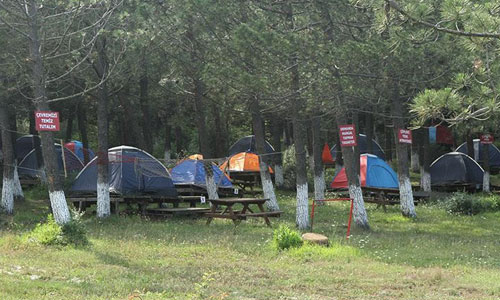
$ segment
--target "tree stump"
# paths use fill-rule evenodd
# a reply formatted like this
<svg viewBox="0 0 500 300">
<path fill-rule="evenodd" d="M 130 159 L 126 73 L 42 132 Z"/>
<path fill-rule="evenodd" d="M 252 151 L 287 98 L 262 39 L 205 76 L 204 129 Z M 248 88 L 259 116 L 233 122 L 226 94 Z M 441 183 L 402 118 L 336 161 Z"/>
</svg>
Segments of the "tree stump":
<svg viewBox="0 0 500 300">
<path fill-rule="evenodd" d="M 308 242 L 319 245 L 328 246 L 329 242 L 327 237 L 323 235 L 315 233 L 305 233 L 302 235 L 302 239 L 306 242 Z"/>
</svg>

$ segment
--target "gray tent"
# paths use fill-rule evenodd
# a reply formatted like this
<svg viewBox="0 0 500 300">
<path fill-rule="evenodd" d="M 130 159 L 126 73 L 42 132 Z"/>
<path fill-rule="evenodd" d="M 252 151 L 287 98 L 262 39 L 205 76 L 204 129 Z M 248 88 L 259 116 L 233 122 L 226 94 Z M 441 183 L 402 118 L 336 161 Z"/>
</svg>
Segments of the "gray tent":
<svg viewBox="0 0 500 300">
<path fill-rule="evenodd" d="M 484 171 L 479 164 L 468 155 L 458 152 L 451 152 L 441 156 L 432 163 L 430 167 L 431 181 L 432 185 L 444 186 L 468 184 L 475 184 L 482 185 Z"/>
</svg>

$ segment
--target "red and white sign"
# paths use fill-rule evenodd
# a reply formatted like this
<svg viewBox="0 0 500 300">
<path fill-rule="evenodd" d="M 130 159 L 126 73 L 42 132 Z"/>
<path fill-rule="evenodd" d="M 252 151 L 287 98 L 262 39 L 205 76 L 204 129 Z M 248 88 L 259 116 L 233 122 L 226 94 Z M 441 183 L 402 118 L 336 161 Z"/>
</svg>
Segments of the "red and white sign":
<svg viewBox="0 0 500 300">
<path fill-rule="evenodd" d="M 340 143 L 341 147 L 352 147 L 357 146 L 357 139 L 355 127 L 354 125 L 340 125 L 339 128 Z"/>
<path fill-rule="evenodd" d="M 483 144 L 493 144 L 494 140 L 494 139 L 493 135 L 489 134 L 484 134 L 480 136 L 480 143 Z"/>
<path fill-rule="evenodd" d="M 411 130 L 403 129 L 399 129 L 398 134 L 398 141 L 399 143 L 408 144 L 412 144 L 412 134 Z"/>
<path fill-rule="evenodd" d="M 36 111 L 35 114 L 35 120 L 36 130 L 39 131 L 59 131 L 60 129 L 59 113 L 58 112 L 46 111 Z"/>
</svg>

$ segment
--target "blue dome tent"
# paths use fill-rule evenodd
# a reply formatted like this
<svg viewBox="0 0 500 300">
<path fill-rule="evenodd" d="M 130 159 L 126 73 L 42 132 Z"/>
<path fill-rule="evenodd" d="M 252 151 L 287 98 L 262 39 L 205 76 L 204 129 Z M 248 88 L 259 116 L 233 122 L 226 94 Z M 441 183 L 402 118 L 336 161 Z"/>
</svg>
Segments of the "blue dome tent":
<svg viewBox="0 0 500 300">
<path fill-rule="evenodd" d="M 363 134 L 359 134 L 358 141 L 358 143 L 360 154 L 368 153 L 368 141 L 367 136 Z M 380 145 L 374 140 L 371 141 L 372 144 L 373 152 L 374 153 L 370 153 L 377 156 L 383 160 L 385 160 L 385 153 L 382 149 Z M 341 150 L 336 146 L 338 145 L 334 145 L 331 149 L 331 153 L 334 161 L 336 157 L 336 153 Z"/>
<path fill-rule="evenodd" d="M 383 159 L 371 154 L 362 154 L 360 157 L 360 179 L 362 187 L 387 188 L 391 188 L 395 189 L 399 188 L 398 178 L 396 173 Z M 336 174 L 332 183 L 331 182 L 331 187 L 335 189 L 343 189 L 348 188 L 348 182 L 345 167 Z"/>
<path fill-rule="evenodd" d="M 205 175 L 205 169 L 202 161 L 188 159 L 181 162 L 171 170 L 172 179 L 175 185 L 196 185 L 201 187 L 206 188 Z M 232 185 L 229 179 L 216 165 L 212 164 L 211 166 L 213 171 L 215 183 L 217 184 L 217 187 L 224 188 L 232 188 Z"/>
<path fill-rule="evenodd" d="M 148 153 L 135 147 L 123 146 L 108 149 L 110 192 L 123 195 L 129 195 L 148 194 L 165 196 L 170 197 L 177 197 L 177 193 L 168 170 L 155 158 Z M 95 193 L 97 190 L 97 157 L 95 157 L 77 176 L 70 191 L 77 193 Z"/>
<path fill-rule="evenodd" d="M 26 135 L 20 137 L 16 139 L 15 146 L 15 153 L 18 164 L 19 163 L 23 160 L 25 156 L 29 154 L 35 147 L 34 143 L 37 142 L 41 145 L 41 140 L 39 136 L 35 135 Z"/>
</svg>

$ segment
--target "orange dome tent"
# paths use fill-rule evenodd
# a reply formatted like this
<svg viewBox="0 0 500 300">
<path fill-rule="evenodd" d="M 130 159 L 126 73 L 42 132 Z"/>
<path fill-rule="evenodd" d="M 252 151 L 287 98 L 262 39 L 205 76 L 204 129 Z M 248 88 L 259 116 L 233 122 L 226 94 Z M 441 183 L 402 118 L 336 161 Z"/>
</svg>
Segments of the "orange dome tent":
<svg viewBox="0 0 500 300">
<path fill-rule="evenodd" d="M 232 156 L 219 167 L 225 172 L 259 172 L 260 170 L 259 158 L 256 154 L 244 152 L 236 154 Z M 269 172 L 273 174 L 273 171 L 269 166 Z"/>
<path fill-rule="evenodd" d="M 188 156 L 187 160 L 188 159 L 193 160 L 203 160 L 203 155 L 201 154 L 195 154 Z"/>
</svg>

